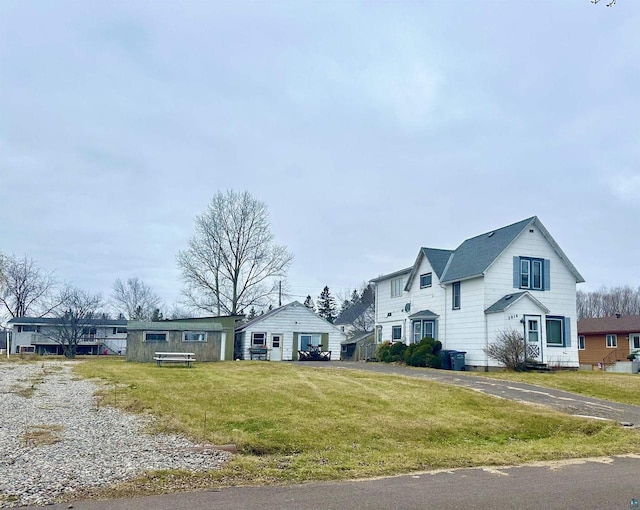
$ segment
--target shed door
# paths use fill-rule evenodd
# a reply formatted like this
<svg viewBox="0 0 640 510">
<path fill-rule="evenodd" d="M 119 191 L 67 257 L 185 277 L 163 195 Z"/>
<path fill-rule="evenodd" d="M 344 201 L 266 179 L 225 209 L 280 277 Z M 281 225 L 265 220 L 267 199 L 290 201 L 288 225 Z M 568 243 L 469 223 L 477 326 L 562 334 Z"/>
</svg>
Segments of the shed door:
<svg viewBox="0 0 640 510">
<path fill-rule="evenodd" d="M 270 361 L 282 361 L 282 334 L 272 334 L 271 339 L 271 350 Z"/>
</svg>

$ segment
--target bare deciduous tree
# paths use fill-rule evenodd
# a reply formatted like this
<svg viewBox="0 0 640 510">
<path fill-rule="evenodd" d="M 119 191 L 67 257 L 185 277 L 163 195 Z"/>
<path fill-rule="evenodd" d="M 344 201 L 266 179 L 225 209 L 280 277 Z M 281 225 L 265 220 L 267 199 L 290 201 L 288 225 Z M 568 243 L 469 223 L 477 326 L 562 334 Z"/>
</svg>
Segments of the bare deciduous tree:
<svg viewBox="0 0 640 510">
<path fill-rule="evenodd" d="M 68 358 L 75 358 L 78 345 L 86 334 L 86 330 L 95 327 L 95 320 L 101 316 L 99 309 L 103 303 L 100 294 L 92 294 L 67 285 L 60 295 L 60 310 L 58 327 L 52 327 L 42 331 L 43 335 L 61 345 L 64 355 Z"/>
<path fill-rule="evenodd" d="M 284 277 L 293 257 L 286 248 L 275 244 L 271 230 L 266 205 L 252 197 L 248 192 L 239 193 L 228 191 L 216 193 L 206 211 L 196 218 L 195 233 L 191 239 L 187 250 L 179 252 L 177 260 L 186 287 L 183 292 L 189 306 L 217 314 L 235 314 L 252 306 L 263 307 L 273 301 L 278 292 L 278 281 Z"/>
<path fill-rule="evenodd" d="M 635 290 L 628 286 L 611 288 L 603 287 L 596 291 L 586 292 L 578 291 L 576 295 L 577 301 L 577 311 L 578 319 L 587 318 L 595 318 L 609 316 L 613 316 L 618 313 L 625 315 L 640 315 L 640 286 Z"/>
<path fill-rule="evenodd" d="M 514 329 L 501 331 L 497 336 L 495 341 L 482 351 L 491 358 L 505 365 L 508 370 L 524 370 L 526 361 L 526 344 L 522 333 Z"/>
<path fill-rule="evenodd" d="M 31 313 L 43 316 L 51 312 L 59 303 L 52 299 L 52 294 L 56 287 L 56 281 L 52 274 L 45 271 L 38 266 L 33 259 L 27 257 L 19 258 L 12 256 L 5 256 L 0 254 L 0 307 L 3 313 L 8 314 L 10 318 L 26 316 Z"/>
<path fill-rule="evenodd" d="M 125 283 L 121 279 L 116 279 L 113 285 L 112 305 L 118 313 L 122 313 L 127 320 L 151 320 L 155 311 L 161 303 L 161 298 L 154 293 L 150 287 L 137 277 L 127 279 Z"/>
</svg>

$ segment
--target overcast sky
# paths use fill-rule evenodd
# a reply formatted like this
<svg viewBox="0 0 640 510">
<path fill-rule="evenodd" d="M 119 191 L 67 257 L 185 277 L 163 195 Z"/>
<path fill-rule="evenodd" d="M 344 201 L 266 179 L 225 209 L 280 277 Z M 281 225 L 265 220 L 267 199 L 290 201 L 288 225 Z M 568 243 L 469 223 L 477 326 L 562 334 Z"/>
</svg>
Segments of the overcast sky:
<svg viewBox="0 0 640 510">
<path fill-rule="evenodd" d="M 109 295 L 114 279 L 137 276 L 150 285 L 169 305 L 178 299 L 181 286 L 175 258 L 193 233 L 194 217 L 203 212 L 216 190 L 246 190 L 268 205 L 276 241 L 289 247 L 295 258 L 288 277 L 293 299 L 316 298 L 325 284 L 338 294 L 374 277 L 411 265 L 421 246 L 453 249 L 466 239 L 536 214 L 587 281 L 581 289 L 640 284 L 640 1 L 620 0 L 611 8 L 585 0 L 303 2 L 299 1 L 0 1 L 0 252 L 34 258 L 41 266 L 81 288 Z"/>
</svg>

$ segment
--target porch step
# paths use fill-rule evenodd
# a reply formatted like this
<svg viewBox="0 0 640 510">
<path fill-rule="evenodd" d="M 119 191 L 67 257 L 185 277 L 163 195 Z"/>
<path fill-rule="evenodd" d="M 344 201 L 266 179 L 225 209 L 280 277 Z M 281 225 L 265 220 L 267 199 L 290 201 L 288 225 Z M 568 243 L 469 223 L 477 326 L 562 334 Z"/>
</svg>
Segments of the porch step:
<svg viewBox="0 0 640 510">
<path fill-rule="evenodd" d="M 525 365 L 527 371 L 550 372 L 550 369 L 546 363 L 544 363 L 533 361 L 527 361 Z"/>
</svg>

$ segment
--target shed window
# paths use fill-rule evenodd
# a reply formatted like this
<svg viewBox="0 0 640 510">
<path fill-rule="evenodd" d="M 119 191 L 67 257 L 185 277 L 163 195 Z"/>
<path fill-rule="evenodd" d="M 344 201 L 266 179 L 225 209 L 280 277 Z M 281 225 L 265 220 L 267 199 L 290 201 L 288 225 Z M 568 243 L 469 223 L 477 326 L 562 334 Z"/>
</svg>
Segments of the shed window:
<svg viewBox="0 0 640 510">
<path fill-rule="evenodd" d="M 144 342 L 166 342 L 168 339 L 168 332 L 144 332 Z"/>
<path fill-rule="evenodd" d="M 252 333 L 252 346 L 255 347 L 265 347 L 266 343 L 265 341 L 266 337 L 266 333 Z"/>
<path fill-rule="evenodd" d="M 206 332 L 185 331 L 183 334 L 183 342 L 207 342 L 207 336 Z"/>
</svg>

